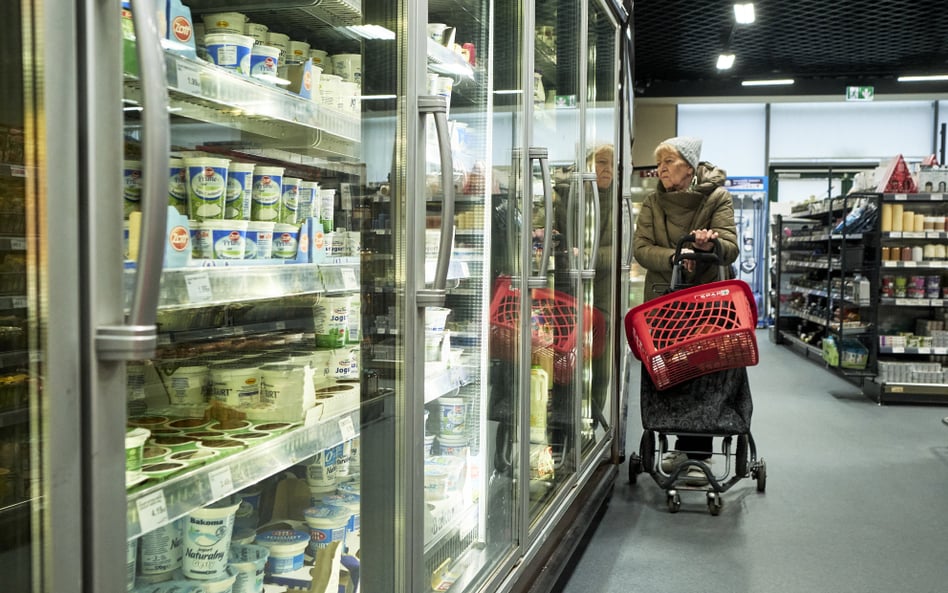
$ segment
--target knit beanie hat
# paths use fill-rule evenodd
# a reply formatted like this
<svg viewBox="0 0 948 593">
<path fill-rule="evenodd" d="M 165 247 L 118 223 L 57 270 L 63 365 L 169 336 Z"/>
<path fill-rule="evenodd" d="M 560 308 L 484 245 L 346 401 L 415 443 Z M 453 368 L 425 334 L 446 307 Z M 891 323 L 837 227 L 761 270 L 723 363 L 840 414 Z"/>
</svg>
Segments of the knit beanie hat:
<svg viewBox="0 0 948 593">
<path fill-rule="evenodd" d="M 693 169 L 697 170 L 701 152 L 702 140 L 694 137 L 675 137 L 665 140 L 662 144 L 669 145 L 677 150 L 684 159 Z"/>
</svg>

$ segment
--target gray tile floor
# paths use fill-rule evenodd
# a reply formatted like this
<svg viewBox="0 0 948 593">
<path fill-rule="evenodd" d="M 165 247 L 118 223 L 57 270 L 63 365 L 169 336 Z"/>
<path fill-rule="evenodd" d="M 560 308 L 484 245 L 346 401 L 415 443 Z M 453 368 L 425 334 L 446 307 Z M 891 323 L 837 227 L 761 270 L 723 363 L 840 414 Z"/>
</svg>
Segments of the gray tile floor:
<svg viewBox="0 0 948 593">
<path fill-rule="evenodd" d="M 724 508 L 717 518 L 708 513 L 703 493 L 683 492 L 680 513 L 668 513 L 664 493 L 646 473 L 631 486 L 625 465 L 599 522 L 590 530 L 582 553 L 558 587 L 562 593 L 680 593 L 716 592 L 737 593 L 948 593 L 948 426 L 942 422 L 947 407 L 900 405 L 879 406 L 861 394 L 855 386 L 783 346 L 772 345 L 766 331 L 759 331 L 760 365 L 749 370 L 755 406 L 751 429 L 768 472 L 766 493 L 757 493 L 755 481 L 744 479 L 724 494 Z M 637 390 L 631 395 L 627 442 L 637 446 L 641 434 Z"/>
</svg>

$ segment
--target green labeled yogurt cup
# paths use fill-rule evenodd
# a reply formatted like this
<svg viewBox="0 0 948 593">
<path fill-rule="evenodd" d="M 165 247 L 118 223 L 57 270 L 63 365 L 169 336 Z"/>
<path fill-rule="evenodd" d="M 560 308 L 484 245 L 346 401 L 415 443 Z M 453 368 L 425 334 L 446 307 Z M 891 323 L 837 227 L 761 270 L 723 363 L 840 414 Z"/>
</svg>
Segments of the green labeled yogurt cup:
<svg viewBox="0 0 948 593">
<path fill-rule="evenodd" d="M 189 218 L 196 221 L 223 219 L 225 210 L 228 168 L 230 160 L 226 159 L 207 157 L 194 157 L 185 159 L 188 177 L 188 196 Z"/>
<path fill-rule="evenodd" d="M 269 222 L 279 222 L 281 204 L 283 196 L 282 184 L 284 171 L 284 167 L 256 166 L 252 177 L 253 181 L 251 207 L 251 220 Z"/>
</svg>

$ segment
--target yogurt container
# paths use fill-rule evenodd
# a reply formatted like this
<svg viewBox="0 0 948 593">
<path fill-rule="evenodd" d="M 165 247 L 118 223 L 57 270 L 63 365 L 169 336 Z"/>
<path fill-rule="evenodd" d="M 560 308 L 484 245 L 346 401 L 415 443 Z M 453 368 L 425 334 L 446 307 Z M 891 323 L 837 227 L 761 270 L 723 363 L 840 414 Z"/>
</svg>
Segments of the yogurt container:
<svg viewBox="0 0 948 593">
<path fill-rule="evenodd" d="M 252 189 L 252 174 L 255 167 L 254 163 L 243 163 L 231 162 L 228 167 L 228 180 L 224 218 L 229 219 L 249 220 L 251 213 Z"/>
<path fill-rule="evenodd" d="M 193 511 L 188 517 L 185 526 L 185 548 L 182 566 L 184 575 L 188 578 L 202 580 L 216 580 L 225 571 L 235 515 L 238 505 L 227 503 L 213 505 Z"/>
<path fill-rule="evenodd" d="M 258 367 L 237 363 L 225 363 L 211 366 L 210 372 L 211 398 L 215 400 L 235 408 L 253 407 L 259 400 L 260 383 Z"/>
<path fill-rule="evenodd" d="M 184 519 L 169 523 L 143 535 L 140 539 L 140 556 L 139 571 L 144 575 L 156 575 L 170 572 L 181 567 L 184 549 L 183 544 L 183 531 Z"/>
<path fill-rule="evenodd" d="M 206 13 L 202 18 L 205 33 L 220 33 L 243 34 L 245 30 L 245 24 L 248 18 L 243 13 L 235 12 Z"/>
<path fill-rule="evenodd" d="M 180 214 L 188 216 L 188 180 L 187 171 L 184 160 L 179 158 L 171 158 L 169 161 L 168 194 L 169 205 L 173 206 Z"/>
<path fill-rule="evenodd" d="M 207 242 L 202 247 L 202 251 L 206 256 L 209 248 L 212 259 L 240 260 L 244 259 L 246 236 L 249 221 L 243 220 L 204 220 L 203 225 L 204 230 L 209 231 L 201 236 Z"/>
<path fill-rule="evenodd" d="M 265 546 L 249 544 L 251 545 L 231 545 L 229 559 L 229 565 L 236 573 L 236 578 L 233 589 L 233 593 L 260 593 L 263 589 L 264 576 L 266 563 L 269 557 L 269 549 Z"/>
<path fill-rule="evenodd" d="M 256 166 L 253 175 L 253 181 L 251 211 L 251 221 L 277 222 L 279 215 L 282 196 L 282 180 L 285 169 L 282 167 Z"/>
<path fill-rule="evenodd" d="M 296 259 L 299 242 L 300 227 L 295 224 L 276 223 L 274 227 L 272 249 L 272 258 L 277 259 Z"/>
<path fill-rule="evenodd" d="M 175 579 L 136 587 L 133 593 L 206 593 L 201 583 L 182 579 Z M 138 579 L 142 581 L 147 579 Z"/>
<path fill-rule="evenodd" d="M 126 571 L 126 591 L 131 591 L 135 588 L 136 575 L 137 553 L 139 543 L 139 539 L 135 539 L 127 542 Z"/>
<path fill-rule="evenodd" d="M 278 48 L 280 51 L 279 59 L 281 63 L 285 63 L 288 56 L 289 44 L 290 37 L 285 34 L 272 31 L 268 31 L 266 37 L 266 45 Z"/>
<path fill-rule="evenodd" d="M 304 517 L 310 530 L 310 540 L 309 549 L 311 554 L 315 556 L 315 551 L 319 548 L 323 548 L 334 542 L 339 542 L 341 546 L 345 546 L 346 531 L 350 521 L 351 514 L 348 509 L 326 504 L 320 504 L 319 506 L 311 507 L 304 511 Z"/>
<path fill-rule="evenodd" d="M 276 363 L 260 366 L 260 379 L 261 383 L 260 402 L 289 410 L 301 412 L 304 387 L 305 383 L 305 365 L 286 363 Z"/>
<path fill-rule="evenodd" d="M 286 61 L 290 64 L 299 64 L 309 59 L 310 44 L 308 42 L 295 40 L 290 40 L 288 43 Z"/>
<path fill-rule="evenodd" d="M 255 221 L 249 221 L 246 233 L 244 259 L 270 259 L 272 255 L 273 228 L 275 223 L 271 222 Z"/>
<path fill-rule="evenodd" d="M 310 181 L 301 181 L 300 186 L 297 212 L 298 220 L 301 222 L 314 215 L 313 208 L 319 187 L 318 182 Z"/>
<path fill-rule="evenodd" d="M 284 177 L 283 181 L 282 194 L 278 222 L 285 224 L 298 224 L 297 216 L 301 179 L 289 177 Z"/>
<path fill-rule="evenodd" d="M 250 70 L 251 76 L 265 78 L 277 76 L 281 51 L 278 47 L 257 43 L 253 48 L 251 54 L 251 63 Z"/>
<path fill-rule="evenodd" d="M 185 158 L 188 178 L 188 194 L 189 218 L 196 221 L 222 219 L 224 215 L 227 183 L 227 172 L 231 160 L 209 157 Z"/>
<path fill-rule="evenodd" d="M 445 436 L 464 436 L 465 427 L 466 401 L 462 398 L 443 397 L 439 399 L 441 415 L 440 431 L 440 435 Z"/>
<path fill-rule="evenodd" d="M 206 51 L 212 62 L 217 65 L 249 76 L 251 72 L 251 52 L 255 42 L 254 38 L 239 33 L 207 33 L 204 38 Z"/>
<path fill-rule="evenodd" d="M 346 333 L 348 325 L 348 317 L 351 297 L 347 296 L 321 298 L 313 308 L 314 318 L 315 339 L 317 347 L 336 348 L 342 348 L 345 344 Z"/>
<path fill-rule="evenodd" d="M 233 593 L 233 588 L 237 578 L 237 570 L 227 565 L 223 572 L 212 579 L 206 580 L 201 583 L 203 593 Z"/>
<path fill-rule="evenodd" d="M 148 429 L 139 427 L 126 430 L 125 445 L 126 469 L 126 483 L 132 482 L 140 477 L 142 468 L 143 452 L 143 448 L 151 433 Z"/>
<path fill-rule="evenodd" d="M 203 404 L 208 375 L 208 367 L 200 364 L 189 364 L 184 361 L 178 361 L 180 365 L 162 365 L 160 375 L 171 405 L 186 405 Z"/>
<path fill-rule="evenodd" d="M 304 552 L 310 541 L 310 535 L 304 532 L 293 530 L 271 530 L 257 535 L 255 543 L 268 549 L 270 554 L 264 569 L 267 574 L 280 574 L 294 571 L 302 568 L 304 559 Z"/>
<path fill-rule="evenodd" d="M 336 447 L 328 448 L 316 453 L 309 462 L 305 464 L 307 481 L 310 487 L 327 488 L 320 492 L 329 492 L 335 490 L 336 478 Z"/>
<path fill-rule="evenodd" d="M 242 33 L 255 39 L 255 47 L 256 47 L 262 44 L 266 41 L 266 35 L 268 31 L 268 26 L 260 23 L 256 23 L 247 21 L 244 25 Z"/>
</svg>

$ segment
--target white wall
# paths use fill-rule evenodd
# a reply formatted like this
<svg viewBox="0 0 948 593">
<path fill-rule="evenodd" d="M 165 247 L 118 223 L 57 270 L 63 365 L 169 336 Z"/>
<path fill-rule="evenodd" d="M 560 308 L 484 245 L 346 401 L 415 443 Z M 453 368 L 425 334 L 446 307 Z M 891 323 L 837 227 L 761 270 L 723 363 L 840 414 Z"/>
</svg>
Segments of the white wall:
<svg viewBox="0 0 948 593">
<path fill-rule="evenodd" d="M 766 104 L 729 104 L 717 105 L 689 104 L 678 106 L 677 134 L 681 136 L 694 136 L 702 139 L 701 160 L 708 161 L 725 170 L 729 176 L 763 176 L 767 174 L 766 159 Z"/>
</svg>

